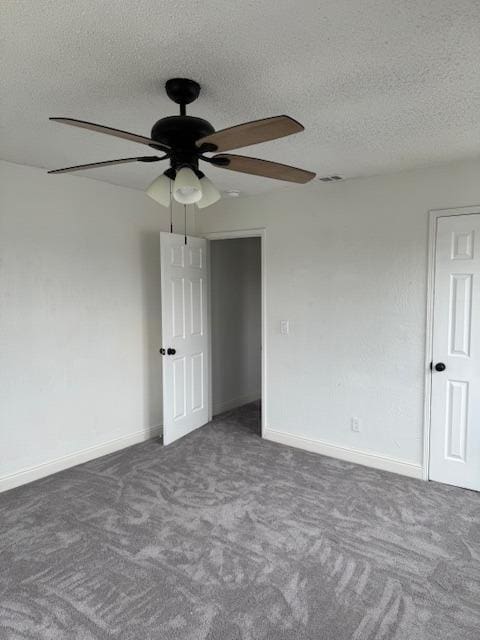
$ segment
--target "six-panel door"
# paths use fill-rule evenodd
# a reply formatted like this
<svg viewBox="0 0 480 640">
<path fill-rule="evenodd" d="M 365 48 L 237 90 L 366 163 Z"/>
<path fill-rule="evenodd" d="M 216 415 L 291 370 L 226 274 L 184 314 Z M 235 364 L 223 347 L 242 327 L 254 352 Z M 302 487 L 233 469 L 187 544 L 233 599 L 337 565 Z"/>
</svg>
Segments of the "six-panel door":
<svg viewBox="0 0 480 640">
<path fill-rule="evenodd" d="M 163 432 L 164 444 L 168 444 L 208 422 L 208 379 L 207 272 L 206 247 L 207 241 L 201 238 L 187 237 L 187 245 L 184 237 L 176 234 L 161 233 L 162 333 L 162 348 L 167 352 L 163 356 L 163 407 L 164 421 Z M 167 349 L 176 352 L 169 354 Z"/>
<path fill-rule="evenodd" d="M 462 487 L 480 490 L 480 214 L 439 217 L 437 221 L 434 291 L 433 354 L 429 478 Z"/>
</svg>

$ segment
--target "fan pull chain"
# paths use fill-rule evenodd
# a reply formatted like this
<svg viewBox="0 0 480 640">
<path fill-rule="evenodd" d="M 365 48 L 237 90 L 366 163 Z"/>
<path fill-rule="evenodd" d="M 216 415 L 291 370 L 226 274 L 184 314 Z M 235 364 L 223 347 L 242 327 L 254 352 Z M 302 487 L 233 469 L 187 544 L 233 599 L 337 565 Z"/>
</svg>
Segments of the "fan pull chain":
<svg viewBox="0 0 480 640">
<path fill-rule="evenodd" d="M 170 180 L 170 233 L 173 233 L 173 211 L 172 192 L 172 180 Z"/>
<path fill-rule="evenodd" d="M 187 205 L 184 205 L 184 221 L 185 239 L 185 245 L 187 245 Z"/>
</svg>

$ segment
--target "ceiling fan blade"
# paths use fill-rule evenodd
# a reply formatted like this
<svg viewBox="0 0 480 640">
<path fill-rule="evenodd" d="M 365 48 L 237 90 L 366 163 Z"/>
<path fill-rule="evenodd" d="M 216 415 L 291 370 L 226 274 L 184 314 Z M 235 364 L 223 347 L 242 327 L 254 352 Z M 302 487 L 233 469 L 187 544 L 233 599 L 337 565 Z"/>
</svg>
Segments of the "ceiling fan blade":
<svg viewBox="0 0 480 640">
<path fill-rule="evenodd" d="M 196 143 L 198 147 L 208 144 L 209 148 L 205 151 L 225 151 L 248 146 L 276 139 L 303 131 L 304 127 L 300 123 L 286 115 L 281 115 L 240 124 L 235 126 L 218 131 L 212 134 L 199 139 Z"/>
<path fill-rule="evenodd" d="M 131 141 L 151 146 L 151 147 L 165 151 L 169 151 L 170 147 L 147 137 L 105 126 L 85 121 L 70 118 L 60 117 L 49 117 L 50 120 L 93 131 L 110 135 Z"/>
<path fill-rule="evenodd" d="M 274 179 L 303 184 L 313 179 L 316 174 L 312 172 L 291 166 L 256 158 L 230 154 L 215 155 L 212 159 L 212 164 L 218 167 L 235 171 Z"/>
<path fill-rule="evenodd" d="M 49 174 L 53 174 L 71 172 L 87 169 L 102 167 L 108 166 L 139 161 L 140 162 L 154 162 L 165 159 L 167 156 L 160 157 L 154 156 L 147 156 L 145 157 L 140 157 L 126 158 L 101 162 L 85 164 L 74 166 L 53 170 L 48 171 Z"/>
</svg>

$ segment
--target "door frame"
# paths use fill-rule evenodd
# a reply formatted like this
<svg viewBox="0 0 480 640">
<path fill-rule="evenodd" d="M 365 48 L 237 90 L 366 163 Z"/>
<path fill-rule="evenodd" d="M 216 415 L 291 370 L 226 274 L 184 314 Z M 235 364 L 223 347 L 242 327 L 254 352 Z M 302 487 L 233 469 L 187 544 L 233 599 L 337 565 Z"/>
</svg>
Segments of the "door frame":
<svg viewBox="0 0 480 640">
<path fill-rule="evenodd" d="M 433 360 L 433 333 L 435 290 L 435 268 L 437 225 L 438 218 L 461 215 L 467 215 L 480 214 L 480 205 L 464 207 L 429 210 L 428 231 L 428 260 L 427 283 L 426 327 L 425 370 L 425 387 L 424 420 L 423 465 L 423 480 L 429 480 L 430 449 L 431 417 L 432 375 L 430 365 Z"/>
<path fill-rule="evenodd" d="M 261 246 L 261 364 L 261 436 L 263 437 L 264 431 L 267 427 L 267 314 L 266 259 L 266 230 L 264 226 L 258 228 L 252 228 L 231 230 L 203 233 L 202 237 L 208 240 L 208 276 L 209 280 L 208 295 L 208 309 L 210 330 L 209 333 L 209 360 L 210 364 L 209 371 L 209 420 L 212 419 L 213 402 L 212 371 L 212 343 L 211 320 L 211 305 L 210 301 L 211 291 L 210 240 L 222 240 L 255 237 L 259 237 Z"/>
</svg>

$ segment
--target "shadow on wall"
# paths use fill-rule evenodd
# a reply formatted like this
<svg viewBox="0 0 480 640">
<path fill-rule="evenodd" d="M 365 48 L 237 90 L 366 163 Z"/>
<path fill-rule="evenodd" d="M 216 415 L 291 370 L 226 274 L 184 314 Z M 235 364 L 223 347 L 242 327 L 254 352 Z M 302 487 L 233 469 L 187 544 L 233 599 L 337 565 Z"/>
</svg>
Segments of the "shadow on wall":
<svg viewBox="0 0 480 640">
<path fill-rule="evenodd" d="M 144 356 L 143 379 L 144 399 L 144 423 L 150 427 L 156 427 L 163 424 L 162 377 L 162 361 L 159 352 L 161 337 L 161 291 L 160 268 L 160 248 L 158 231 L 142 232 L 141 238 L 142 274 L 141 273 L 142 289 L 143 330 Z"/>
</svg>

